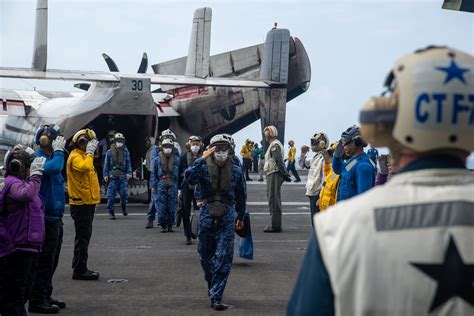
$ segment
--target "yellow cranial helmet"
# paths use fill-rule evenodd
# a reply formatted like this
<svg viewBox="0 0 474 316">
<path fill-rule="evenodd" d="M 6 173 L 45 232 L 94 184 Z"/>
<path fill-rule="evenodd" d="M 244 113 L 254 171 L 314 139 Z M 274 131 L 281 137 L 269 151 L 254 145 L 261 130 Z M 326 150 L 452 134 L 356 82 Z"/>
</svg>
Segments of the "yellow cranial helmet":
<svg viewBox="0 0 474 316">
<path fill-rule="evenodd" d="M 391 70 L 385 82 L 388 94 L 371 98 L 360 112 L 361 130 L 363 138 L 375 147 L 386 146 L 395 151 L 402 152 L 423 152 L 437 150 L 450 150 L 455 149 L 467 152 L 474 151 L 474 57 L 466 53 L 445 47 L 428 47 L 400 59 Z"/>
<path fill-rule="evenodd" d="M 92 139 L 96 139 L 97 138 L 95 132 L 91 129 L 84 129 L 80 130 L 73 136 L 71 144 L 79 144 L 85 141 L 86 142 Z"/>
</svg>

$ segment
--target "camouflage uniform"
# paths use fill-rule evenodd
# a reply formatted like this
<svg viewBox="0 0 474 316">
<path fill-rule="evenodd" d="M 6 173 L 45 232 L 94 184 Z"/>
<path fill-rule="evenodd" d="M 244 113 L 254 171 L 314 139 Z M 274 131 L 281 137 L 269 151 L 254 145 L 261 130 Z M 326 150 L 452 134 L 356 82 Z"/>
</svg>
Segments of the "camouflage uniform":
<svg viewBox="0 0 474 316">
<path fill-rule="evenodd" d="M 126 204 L 128 201 L 128 187 L 127 174 L 131 175 L 132 173 L 131 162 L 130 155 L 128 150 L 124 145 L 123 149 L 123 155 L 117 165 L 113 162 L 112 148 L 107 151 L 104 161 L 104 166 L 103 173 L 104 177 L 108 176 L 109 180 L 107 190 L 107 196 L 108 200 L 107 204 L 107 208 L 110 214 L 114 214 L 114 203 L 116 192 L 118 191 L 120 196 L 122 209 L 125 210 Z"/>
<path fill-rule="evenodd" d="M 239 219 L 243 219 L 245 213 L 246 193 L 242 170 L 237 164 L 233 163 L 232 172 L 229 189 L 222 197 L 226 199 L 224 216 L 217 220 L 209 214 L 207 203 L 202 207 L 199 219 L 199 230 L 198 235 L 199 239 L 198 250 L 200 257 L 200 261 L 205 274 L 205 279 L 208 283 L 208 294 L 211 300 L 221 301 L 227 280 L 231 270 L 233 258 L 236 214 Z M 196 199 L 208 199 L 215 195 L 212 188 L 211 178 L 208 165 L 205 160 L 199 157 L 185 172 L 185 178 L 187 182 L 194 185 L 198 185 L 196 195 Z"/>
<path fill-rule="evenodd" d="M 175 215 L 178 204 L 178 187 L 179 165 L 179 156 L 174 153 L 171 155 L 172 163 L 171 169 L 167 173 L 163 164 L 164 155 L 160 153 L 153 159 L 150 183 L 151 188 L 156 190 L 152 197 L 154 206 L 157 211 L 158 224 L 164 227 L 170 227 L 175 224 Z"/>
</svg>

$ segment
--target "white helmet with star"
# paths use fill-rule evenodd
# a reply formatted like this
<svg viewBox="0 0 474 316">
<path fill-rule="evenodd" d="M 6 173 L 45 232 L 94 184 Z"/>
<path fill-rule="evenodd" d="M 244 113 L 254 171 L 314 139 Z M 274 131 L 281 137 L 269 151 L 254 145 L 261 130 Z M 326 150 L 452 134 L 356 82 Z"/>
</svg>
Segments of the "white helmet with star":
<svg viewBox="0 0 474 316">
<path fill-rule="evenodd" d="M 424 152 L 438 150 L 460 150 L 466 152 L 474 151 L 474 57 L 466 53 L 445 47 L 428 47 L 400 59 L 391 70 L 385 82 L 388 95 L 371 98 L 366 104 L 360 114 L 362 137 L 375 147 L 386 146 L 396 152 Z"/>
</svg>

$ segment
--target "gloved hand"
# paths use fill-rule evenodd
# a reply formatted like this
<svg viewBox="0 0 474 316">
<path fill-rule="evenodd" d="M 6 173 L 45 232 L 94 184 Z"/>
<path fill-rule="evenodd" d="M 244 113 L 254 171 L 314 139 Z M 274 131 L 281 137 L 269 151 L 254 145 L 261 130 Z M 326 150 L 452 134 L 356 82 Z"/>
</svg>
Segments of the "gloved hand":
<svg viewBox="0 0 474 316">
<path fill-rule="evenodd" d="M 329 154 L 326 149 L 323 149 L 321 152 L 322 155 L 325 162 L 325 163 L 329 163 L 331 160 L 331 158 Z"/>
<path fill-rule="evenodd" d="M 388 173 L 388 156 L 386 155 L 380 155 L 378 158 L 380 174 L 385 175 L 389 174 Z"/>
<path fill-rule="evenodd" d="M 95 155 L 94 154 L 98 146 L 98 141 L 95 139 L 91 139 L 87 144 L 86 149 L 86 153 L 91 155 Z"/>
<path fill-rule="evenodd" d="M 36 175 L 42 176 L 46 159 L 45 157 L 36 157 L 32 162 L 30 168 L 30 177 Z"/>
<path fill-rule="evenodd" d="M 336 158 L 342 158 L 344 153 L 343 144 L 342 146 L 342 141 L 339 141 L 335 149 L 333 156 Z"/>
<path fill-rule="evenodd" d="M 58 136 L 53 140 L 52 145 L 52 147 L 54 151 L 63 151 L 66 143 L 66 141 L 63 136 Z"/>
</svg>

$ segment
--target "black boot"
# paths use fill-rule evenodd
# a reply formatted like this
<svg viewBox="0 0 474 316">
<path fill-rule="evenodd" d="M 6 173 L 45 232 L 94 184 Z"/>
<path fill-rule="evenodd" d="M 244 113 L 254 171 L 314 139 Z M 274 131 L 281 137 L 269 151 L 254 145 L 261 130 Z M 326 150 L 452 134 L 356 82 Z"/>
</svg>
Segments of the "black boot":
<svg viewBox="0 0 474 316">
<path fill-rule="evenodd" d="M 211 308 L 212 308 L 217 311 L 222 311 L 226 310 L 231 306 L 221 303 L 223 302 L 211 299 Z"/>
<path fill-rule="evenodd" d="M 121 205 L 122 211 L 123 216 L 127 216 L 128 214 L 126 207 L 126 204 L 123 204 Z"/>
<path fill-rule="evenodd" d="M 44 302 L 39 303 L 29 302 L 28 311 L 30 313 L 50 314 L 57 314 L 59 311 L 59 307 L 55 305 L 52 305 L 45 300 Z"/>
<path fill-rule="evenodd" d="M 165 225 L 163 225 L 162 228 L 161 232 L 164 233 L 168 232 L 167 226 Z"/>
<path fill-rule="evenodd" d="M 85 271 L 87 272 L 81 273 L 73 273 L 72 279 L 75 280 L 98 280 L 99 278 L 99 274 L 100 273 L 89 270 Z"/>
<path fill-rule="evenodd" d="M 115 214 L 113 211 L 109 211 L 109 219 L 111 220 L 115 220 L 116 219 Z"/>
<path fill-rule="evenodd" d="M 186 245 L 191 245 L 192 243 L 191 238 L 187 238 L 186 241 Z"/>
<path fill-rule="evenodd" d="M 172 225 L 171 225 L 167 227 L 167 231 L 170 232 L 174 232 L 173 227 L 172 229 Z"/>
<path fill-rule="evenodd" d="M 50 297 L 48 300 L 48 301 L 51 305 L 55 305 L 59 307 L 61 309 L 62 309 L 66 308 L 66 304 L 65 302 L 58 299 L 55 299 Z"/>
<path fill-rule="evenodd" d="M 146 229 L 153 228 L 153 221 L 148 221 L 145 227 Z"/>
</svg>

